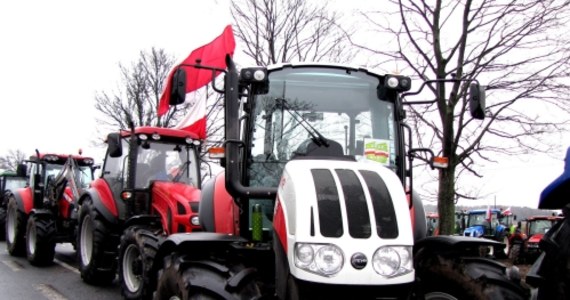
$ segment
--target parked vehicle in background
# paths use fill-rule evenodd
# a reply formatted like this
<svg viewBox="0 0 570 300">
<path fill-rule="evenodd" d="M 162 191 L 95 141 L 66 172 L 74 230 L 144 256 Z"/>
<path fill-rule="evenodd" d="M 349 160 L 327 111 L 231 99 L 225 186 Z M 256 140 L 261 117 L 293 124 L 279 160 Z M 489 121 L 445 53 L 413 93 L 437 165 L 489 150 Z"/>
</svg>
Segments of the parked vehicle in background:
<svg viewBox="0 0 570 300">
<path fill-rule="evenodd" d="M 26 254 L 29 261 L 35 265 L 44 265 L 52 262 L 55 254 L 55 244 L 67 242 L 74 243 L 75 239 L 78 211 L 77 201 L 82 190 L 88 187 L 93 178 L 93 158 L 80 155 L 69 155 L 49 153 L 41 153 L 36 150 L 36 155 L 31 157 L 27 162 L 27 168 L 29 172 L 29 186 L 13 191 L 9 194 L 6 228 L 6 242 L 9 253 L 14 256 Z"/>
<path fill-rule="evenodd" d="M 429 213 L 426 215 L 427 227 L 427 236 L 434 236 L 439 235 L 439 215 L 436 213 Z"/>
<path fill-rule="evenodd" d="M 465 236 L 491 239 L 502 243 L 501 248 L 495 247 L 492 249 L 490 254 L 498 258 L 505 258 L 508 256 L 509 248 L 509 240 L 510 228 L 517 217 L 509 213 L 503 213 L 503 210 L 499 209 L 489 209 L 482 209 L 470 210 L 466 212 L 467 221 L 465 230 L 463 231 L 463 235 Z"/>
<path fill-rule="evenodd" d="M 16 190 L 20 188 L 24 188 L 27 183 L 26 169 L 20 165 L 16 172 L 5 171 L 0 173 L 0 240 L 5 240 L 5 228 L 7 211 L 8 199 L 11 192 Z"/>
<path fill-rule="evenodd" d="M 532 263 L 537 259 L 541 252 L 539 245 L 540 241 L 547 232 L 559 221 L 564 218 L 560 216 L 549 216 L 545 215 L 543 216 L 532 216 L 524 220 L 520 221 L 515 233 L 510 236 L 510 243 L 511 247 L 509 253 L 509 258 L 515 263 Z"/>
</svg>

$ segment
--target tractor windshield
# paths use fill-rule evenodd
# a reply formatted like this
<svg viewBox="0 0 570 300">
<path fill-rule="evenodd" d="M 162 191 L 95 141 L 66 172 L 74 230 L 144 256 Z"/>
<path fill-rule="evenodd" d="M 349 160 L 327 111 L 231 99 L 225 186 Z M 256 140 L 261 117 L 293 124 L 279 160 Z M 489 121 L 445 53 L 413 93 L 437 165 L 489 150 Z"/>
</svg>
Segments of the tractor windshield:
<svg viewBox="0 0 570 300">
<path fill-rule="evenodd" d="M 542 234 L 546 233 L 553 225 L 553 222 L 549 220 L 536 220 L 529 223 L 529 235 Z"/>
<path fill-rule="evenodd" d="M 154 180 L 182 182 L 191 185 L 198 186 L 198 165 L 194 151 L 194 147 L 190 145 L 181 145 L 172 143 L 150 142 L 140 144 L 138 151 L 135 184 L 135 188 L 145 188 L 149 186 L 150 182 Z"/>
<path fill-rule="evenodd" d="M 325 140 L 330 144 L 338 144 L 340 155 L 352 156 L 359 160 L 371 160 L 394 169 L 396 156 L 394 103 L 378 97 L 378 88 L 381 78 L 362 71 L 341 68 L 308 66 L 274 70 L 269 75 L 269 87 L 267 93 L 255 96 L 251 116 L 251 163 L 249 167 L 249 186 L 257 186 L 276 187 L 285 163 L 300 153 L 303 146 L 308 142 L 321 143 Z"/>
<path fill-rule="evenodd" d="M 17 189 L 25 187 L 27 183 L 27 179 L 22 177 L 5 177 L 5 190 L 15 191 Z"/>
</svg>

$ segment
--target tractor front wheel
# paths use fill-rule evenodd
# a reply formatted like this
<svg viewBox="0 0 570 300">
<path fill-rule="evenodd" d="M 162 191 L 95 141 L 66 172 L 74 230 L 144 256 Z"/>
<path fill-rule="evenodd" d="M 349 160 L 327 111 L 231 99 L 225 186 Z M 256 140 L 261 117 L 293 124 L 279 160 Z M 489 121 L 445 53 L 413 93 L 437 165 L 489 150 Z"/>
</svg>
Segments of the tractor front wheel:
<svg viewBox="0 0 570 300">
<path fill-rule="evenodd" d="M 25 255 L 25 243 L 26 219 L 26 215 L 18 209 L 18 205 L 14 196 L 10 196 L 8 203 L 7 209 L 6 224 L 6 242 L 8 251 L 10 255 L 15 256 L 21 256 Z"/>
<path fill-rule="evenodd" d="M 113 237 L 110 227 L 94 207 L 91 198 L 86 198 L 81 207 L 79 225 L 77 239 L 79 267 L 82 279 L 87 283 L 92 284 L 109 284 L 114 280 L 116 268 L 116 258 L 118 242 Z"/>
<path fill-rule="evenodd" d="M 530 291 L 520 280 L 520 274 L 516 274 L 515 270 L 511 275 L 504 265 L 492 260 L 483 258 L 462 258 L 447 259 L 440 257 L 428 261 L 424 261 L 417 269 L 421 284 L 420 291 L 426 300 L 445 299 L 510 299 L 514 300 L 523 299 L 529 299 L 530 295 Z"/>
<path fill-rule="evenodd" d="M 255 299 L 260 297 L 260 292 L 253 279 L 254 273 L 252 269 L 247 269 L 240 265 L 234 265 L 230 266 L 211 260 L 194 260 L 175 254 L 165 257 L 164 266 L 159 272 L 159 276 L 157 289 L 154 299 L 177 299 L 181 300 L 198 299 L 225 299 L 232 300 Z"/>
<path fill-rule="evenodd" d="M 53 262 L 55 251 L 55 244 L 54 240 L 55 232 L 55 223 L 51 218 L 47 217 L 42 218 L 35 215 L 28 218 L 26 234 L 26 252 L 28 261 L 33 265 L 39 266 L 43 265 L 47 265 Z"/>
<path fill-rule="evenodd" d="M 0 207 L 0 241 L 4 241 L 5 240 L 6 230 L 6 222 L 7 212 L 6 207 Z"/>
<path fill-rule="evenodd" d="M 151 231 L 145 228 L 129 227 L 122 236 L 119 251 L 119 274 L 121 285 L 122 293 L 125 299 L 152 299 L 152 294 L 156 287 L 156 275 L 153 269 L 153 262 L 159 246 L 159 237 Z"/>
</svg>

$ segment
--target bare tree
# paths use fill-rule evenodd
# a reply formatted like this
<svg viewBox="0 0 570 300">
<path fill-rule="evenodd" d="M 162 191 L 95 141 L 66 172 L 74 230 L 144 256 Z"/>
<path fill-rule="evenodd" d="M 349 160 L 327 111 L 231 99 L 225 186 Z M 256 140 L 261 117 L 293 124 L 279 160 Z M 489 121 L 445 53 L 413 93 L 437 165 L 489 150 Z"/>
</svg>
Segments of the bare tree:
<svg viewBox="0 0 570 300">
<path fill-rule="evenodd" d="M 131 122 L 136 126 L 147 126 L 170 127 L 187 109 L 186 105 L 174 106 L 167 114 L 160 118 L 157 115 L 157 109 L 167 76 L 174 64 L 174 58 L 162 49 L 153 48 L 149 51 L 141 51 L 139 59 L 127 67 L 119 63 L 119 69 L 121 73 L 121 84 L 117 91 L 108 92 L 104 91 L 97 93 L 95 107 L 102 115 L 96 120 L 107 129 L 128 129 Z"/>
<path fill-rule="evenodd" d="M 436 100 L 432 105 L 410 107 L 413 115 L 408 121 L 413 123 L 420 145 L 442 150 L 439 154 L 449 158 L 449 167 L 439 171 L 438 186 L 438 207 L 442 234 L 451 234 L 453 229 L 455 202 L 458 197 L 474 197 L 455 189 L 466 176 L 482 177 L 477 168 L 477 160 L 493 162 L 494 154 L 516 155 L 550 151 L 554 145 L 550 145 L 540 138 L 545 134 L 565 130 L 568 107 L 568 41 L 562 33 L 568 20 L 568 1 L 494 1 L 490 0 L 472 1 L 456 1 L 392 0 L 389 5 L 383 2 L 381 11 L 361 13 L 375 28 L 383 43 L 379 45 L 366 44 L 353 38 L 353 44 L 379 55 L 379 61 L 391 60 L 405 66 L 403 71 L 410 71 L 422 80 L 459 78 L 466 81 L 449 84 L 434 84 L 429 86 L 429 91 Z M 486 119 L 482 122 L 473 119 L 465 112 L 469 109 L 465 100 L 468 84 L 477 79 L 487 86 L 487 100 Z M 565 114 L 544 114 L 550 106 L 550 110 Z"/>
<path fill-rule="evenodd" d="M 18 149 L 14 150 L 9 150 L 7 155 L 3 156 L 0 157 L 0 169 L 4 169 L 10 171 L 16 171 L 18 165 L 24 162 L 27 158 L 26 154 L 22 151 Z"/>
<path fill-rule="evenodd" d="M 346 47 L 345 38 L 335 21 L 341 16 L 335 12 L 330 12 L 326 8 L 327 3 L 317 5 L 301 0 L 266 0 L 262 1 L 248 0 L 237 0 L 232 2 L 232 15 L 235 21 L 236 37 L 244 43 L 240 44 L 244 49 L 245 54 L 254 60 L 255 64 L 263 66 L 277 63 L 307 61 L 316 61 L 347 62 L 353 57 L 353 53 Z"/>
</svg>

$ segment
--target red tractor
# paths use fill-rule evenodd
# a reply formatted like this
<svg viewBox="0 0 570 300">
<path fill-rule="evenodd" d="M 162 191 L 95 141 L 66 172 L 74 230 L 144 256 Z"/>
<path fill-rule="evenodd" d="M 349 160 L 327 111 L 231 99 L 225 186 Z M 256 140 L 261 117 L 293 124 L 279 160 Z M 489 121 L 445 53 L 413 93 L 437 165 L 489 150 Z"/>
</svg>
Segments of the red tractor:
<svg viewBox="0 0 570 300">
<path fill-rule="evenodd" d="M 25 253 L 31 264 L 38 265 L 46 265 L 53 261 L 56 243 L 75 242 L 78 208 L 77 200 L 81 191 L 87 187 L 93 179 L 94 158 L 77 155 L 67 155 L 47 153 L 40 153 L 36 151 L 36 155 L 31 157 L 27 164 L 27 168 L 29 172 L 29 183 L 27 187 L 14 190 L 8 197 L 6 235 L 6 240 L 8 251 L 11 255 L 21 255 Z"/>
<path fill-rule="evenodd" d="M 317 64 L 289 64 L 267 67 L 242 68 L 239 72 L 228 55 L 223 89 L 225 104 L 225 147 L 221 160 L 226 172 L 204 183 L 200 205 L 200 220 L 205 232 L 173 234 L 162 243 L 155 258 L 160 268 L 155 299 L 257 299 L 264 297 L 283 299 L 360 299 L 425 297 L 431 299 L 528 299 L 529 293 L 520 284 L 518 273 L 495 261 L 479 256 L 479 248 L 499 244 L 495 241 L 457 236 L 426 236 L 426 219 L 421 200 L 413 190 L 412 158 L 423 158 L 433 165 L 433 152 L 423 148 L 411 148 L 411 128 L 403 122 L 405 117 L 403 105 L 414 104 L 403 100 L 411 86 L 410 77 L 378 74 L 362 68 Z M 185 64 L 175 72 L 170 104 L 182 103 L 185 95 L 186 69 L 194 66 Z M 482 118 L 481 92 L 477 84 L 465 87 L 475 117 Z M 450 82 L 461 83 L 458 78 Z"/>
<path fill-rule="evenodd" d="M 20 188 L 24 188 L 27 184 L 26 170 L 19 165 L 16 172 L 7 172 L 7 171 L 0 173 L 0 240 L 4 240 L 6 231 L 5 228 L 7 209 L 8 201 L 10 193 Z"/>
<path fill-rule="evenodd" d="M 155 277 L 153 266 L 154 256 L 162 239 L 172 233 L 189 232 L 201 229 L 198 219 L 201 179 L 199 154 L 201 142 L 194 133 L 175 129 L 148 127 L 138 127 L 131 130 L 108 134 L 106 142 L 108 144 L 101 177 L 92 182 L 91 187 L 81 196 L 77 242 L 81 276 L 85 282 L 93 284 L 110 283 L 115 277 L 118 267 L 123 296 L 128 299 L 149 298 L 154 288 Z"/>
<path fill-rule="evenodd" d="M 561 216 L 533 216 L 520 222 L 514 234 L 511 235 L 509 243 L 511 246 L 509 257 L 514 263 L 532 263 L 537 259 L 541 252 L 539 245 L 540 241 L 547 232 L 559 221 L 563 219 Z"/>
</svg>

